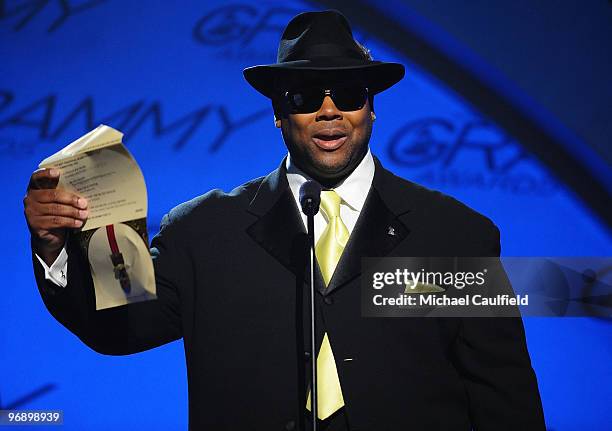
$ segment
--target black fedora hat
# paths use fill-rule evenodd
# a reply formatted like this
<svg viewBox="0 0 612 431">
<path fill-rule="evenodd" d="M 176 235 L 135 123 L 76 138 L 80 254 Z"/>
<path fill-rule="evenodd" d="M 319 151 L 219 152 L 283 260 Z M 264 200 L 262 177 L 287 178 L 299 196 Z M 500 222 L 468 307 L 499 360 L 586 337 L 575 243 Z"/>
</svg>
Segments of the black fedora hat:
<svg viewBox="0 0 612 431">
<path fill-rule="evenodd" d="M 402 79 L 405 73 L 403 64 L 370 60 L 369 56 L 353 37 L 351 28 L 345 16 L 336 10 L 329 10 L 318 12 L 305 12 L 297 15 L 289 22 L 283 33 L 278 48 L 277 63 L 247 67 L 243 72 L 245 78 L 257 91 L 270 98 L 274 98 L 279 92 L 284 78 L 297 73 L 306 74 L 310 71 L 315 72 L 336 72 L 357 73 L 368 88 L 369 93 L 373 95 L 390 87 Z"/>
</svg>

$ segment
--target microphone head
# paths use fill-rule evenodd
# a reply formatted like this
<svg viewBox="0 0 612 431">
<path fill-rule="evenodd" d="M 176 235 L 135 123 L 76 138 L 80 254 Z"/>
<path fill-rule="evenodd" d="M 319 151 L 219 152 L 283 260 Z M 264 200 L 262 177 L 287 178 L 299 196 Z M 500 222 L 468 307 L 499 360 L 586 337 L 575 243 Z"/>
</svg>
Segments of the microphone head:
<svg viewBox="0 0 612 431">
<path fill-rule="evenodd" d="M 309 180 L 302 184 L 299 191 L 299 199 L 302 211 L 307 215 L 311 215 L 313 216 L 319 211 L 320 201 L 320 196 L 322 188 L 320 184 L 315 181 Z"/>
</svg>

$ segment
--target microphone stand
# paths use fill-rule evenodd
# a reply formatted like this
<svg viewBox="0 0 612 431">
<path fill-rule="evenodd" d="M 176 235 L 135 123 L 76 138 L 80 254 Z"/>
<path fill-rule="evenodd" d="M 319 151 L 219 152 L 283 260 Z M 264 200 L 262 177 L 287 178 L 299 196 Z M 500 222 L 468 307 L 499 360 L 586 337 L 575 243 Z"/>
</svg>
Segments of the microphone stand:
<svg viewBox="0 0 612 431">
<path fill-rule="evenodd" d="M 307 215 L 307 231 L 310 254 L 310 317 L 311 326 L 310 330 L 311 336 L 311 358 L 311 402 L 312 424 L 312 430 L 317 431 L 318 404 L 317 375 L 316 340 L 316 314 L 315 285 L 314 275 L 315 259 L 314 228 L 314 215 L 310 211 Z"/>
<path fill-rule="evenodd" d="M 319 210 L 321 189 L 321 185 L 314 181 L 310 180 L 300 186 L 299 199 L 302 211 L 307 217 L 307 232 L 309 252 L 310 270 L 310 329 L 311 339 L 310 348 L 311 354 L 310 358 L 311 364 L 311 400 L 312 430 L 317 431 L 318 403 L 317 369 L 316 340 L 316 305 L 315 282 L 314 274 L 315 262 L 314 223 L 314 217 Z"/>
</svg>

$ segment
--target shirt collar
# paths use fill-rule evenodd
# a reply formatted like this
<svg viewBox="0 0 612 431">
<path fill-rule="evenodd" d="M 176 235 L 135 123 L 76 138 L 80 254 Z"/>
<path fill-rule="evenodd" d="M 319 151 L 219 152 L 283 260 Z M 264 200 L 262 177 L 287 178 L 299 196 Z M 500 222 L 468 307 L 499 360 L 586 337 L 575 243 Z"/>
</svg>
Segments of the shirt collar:
<svg viewBox="0 0 612 431">
<path fill-rule="evenodd" d="M 340 183 L 333 188 L 348 206 L 357 211 L 361 211 L 364 205 L 367 194 L 371 186 L 373 180 L 375 168 L 373 157 L 369 148 L 367 153 L 351 174 Z M 286 166 L 288 183 L 299 207 L 299 190 L 302 184 L 311 178 L 291 162 L 291 157 L 289 154 L 286 159 Z"/>
</svg>

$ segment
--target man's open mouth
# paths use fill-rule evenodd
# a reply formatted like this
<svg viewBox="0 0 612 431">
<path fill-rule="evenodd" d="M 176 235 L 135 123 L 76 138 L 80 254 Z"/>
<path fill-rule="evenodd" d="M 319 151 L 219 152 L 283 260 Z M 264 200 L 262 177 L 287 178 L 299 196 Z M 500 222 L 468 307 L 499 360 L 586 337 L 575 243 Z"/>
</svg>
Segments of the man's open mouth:
<svg viewBox="0 0 612 431">
<path fill-rule="evenodd" d="M 343 145 L 347 138 L 347 134 L 341 133 L 331 132 L 333 133 L 318 133 L 313 136 L 313 140 L 316 145 L 320 148 L 327 151 L 332 151 L 338 148 Z"/>
</svg>

